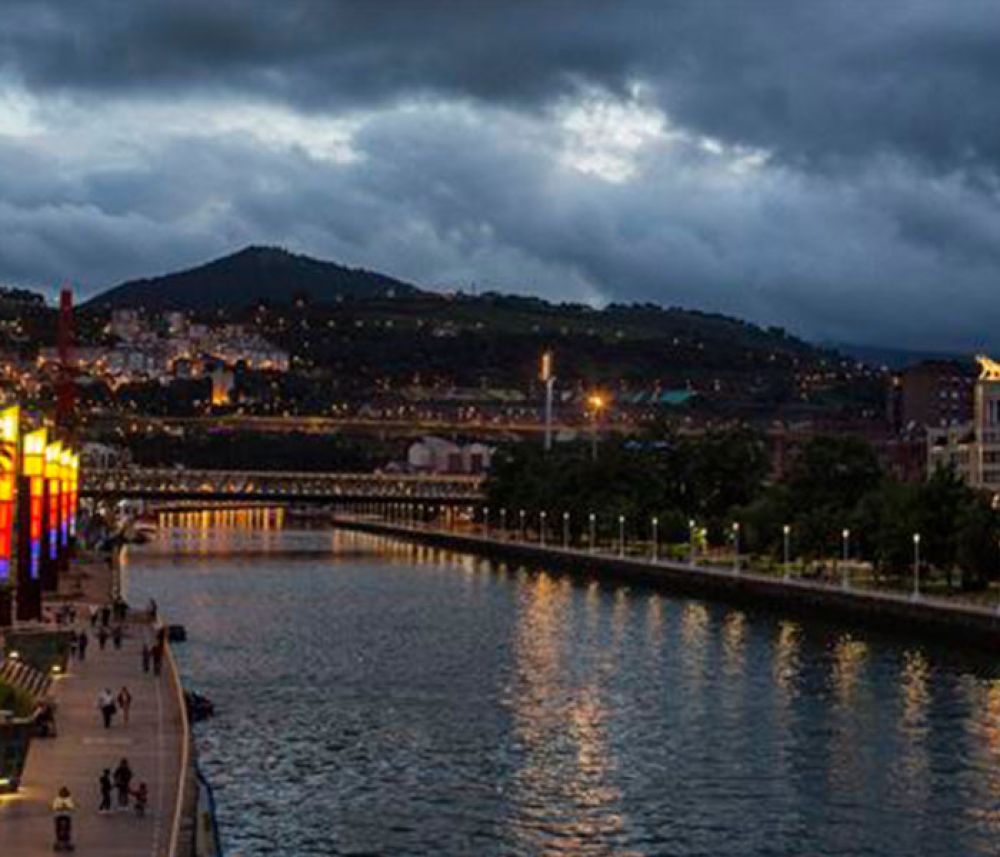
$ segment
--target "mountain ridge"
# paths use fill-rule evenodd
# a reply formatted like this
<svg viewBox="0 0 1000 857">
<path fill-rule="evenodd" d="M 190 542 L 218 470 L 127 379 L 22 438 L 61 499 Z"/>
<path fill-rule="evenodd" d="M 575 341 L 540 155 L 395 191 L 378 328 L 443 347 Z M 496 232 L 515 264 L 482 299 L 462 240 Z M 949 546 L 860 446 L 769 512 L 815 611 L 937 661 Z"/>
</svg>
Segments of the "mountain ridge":
<svg viewBox="0 0 1000 857">
<path fill-rule="evenodd" d="M 152 310 L 198 310 L 242 306 L 255 301 L 288 304 L 300 296 L 317 303 L 331 303 L 346 299 L 386 297 L 397 294 L 417 295 L 422 291 L 413 285 L 380 273 L 316 259 L 275 246 L 250 245 L 233 253 L 193 267 L 159 276 L 133 279 L 109 288 L 90 299 L 86 306 L 102 308 L 140 308 Z"/>
</svg>

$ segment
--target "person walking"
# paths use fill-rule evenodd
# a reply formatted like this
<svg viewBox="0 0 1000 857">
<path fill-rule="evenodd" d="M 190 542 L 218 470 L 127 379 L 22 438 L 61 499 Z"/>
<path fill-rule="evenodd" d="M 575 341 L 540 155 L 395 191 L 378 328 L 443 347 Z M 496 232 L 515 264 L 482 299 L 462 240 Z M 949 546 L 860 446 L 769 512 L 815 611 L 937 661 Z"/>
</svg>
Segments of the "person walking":
<svg viewBox="0 0 1000 857">
<path fill-rule="evenodd" d="M 153 667 L 155 676 L 161 676 L 164 648 L 162 643 L 158 642 L 154 646 L 152 652 Z"/>
<path fill-rule="evenodd" d="M 116 712 L 116 708 L 114 696 L 109 688 L 106 688 L 98 695 L 97 706 L 101 713 L 105 729 L 110 729 L 113 717 Z"/>
<path fill-rule="evenodd" d="M 126 686 L 123 686 L 118 694 L 117 701 L 118 706 L 123 715 L 123 722 L 126 727 L 129 723 L 129 714 L 132 701 L 132 695 Z"/>
<path fill-rule="evenodd" d="M 113 787 L 110 769 L 105 768 L 102 773 L 99 779 L 100 802 L 98 810 L 99 814 L 106 814 L 111 812 L 112 789 Z"/>
<path fill-rule="evenodd" d="M 77 648 L 78 658 L 80 662 L 85 661 L 86 653 L 89 642 L 89 637 L 86 631 L 84 630 L 80 632 L 77 643 Z"/>
<path fill-rule="evenodd" d="M 123 634 L 122 626 L 119 624 L 114 627 L 112 631 L 112 641 L 115 649 L 120 650 L 122 646 Z"/>
<path fill-rule="evenodd" d="M 111 614 L 111 609 L 109 605 L 104 605 L 101 609 L 101 622 L 102 626 L 106 628 L 110 624 Z"/>
<path fill-rule="evenodd" d="M 76 809 L 76 805 L 68 788 L 64 785 L 53 800 L 51 806 L 54 822 L 55 841 L 52 848 L 57 851 L 74 850 L 74 846 L 72 842 L 72 816 Z"/>
<path fill-rule="evenodd" d="M 108 640 L 108 632 L 106 627 L 102 625 L 98 632 L 98 637 L 99 647 L 101 651 L 104 651 Z"/>
<path fill-rule="evenodd" d="M 157 620 L 158 610 L 157 602 L 152 598 L 150 598 L 148 604 L 148 608 L 147 608 L 151 623 L 155 625 Z"/>
<path fill-rule="evenodd" d="M 114 782 L 118 795 L 118 811 L 124 811 L 128 809 L 130 792 L 130 785 L 133 778 L 133 773 L 126 758 L 122 758 L 118 766 L 114 772 Z"/>
<path fill-rule="evenodd" d="M 148 788 L 146 782 L 140 782 L 139 786 L 132 793 L 136 815 L 141 818 L 144 817 L 146 808 L 148 804 Z"/>
<path fill-rule="evenodd" d="M 99 610 L 96 604 L 91 604 L 89 607 L 90 624 L 92 628 L 96 628 L 99 614 Z"/>
<path fill-rule="evenodd" d="M 142 659 L 142 667 L 144 674 L 148 674 L 150 672 L 151 660 L 151 651 L 148 643 L 144 643 L 142 649 L 141 657 Z"/>
</svg>

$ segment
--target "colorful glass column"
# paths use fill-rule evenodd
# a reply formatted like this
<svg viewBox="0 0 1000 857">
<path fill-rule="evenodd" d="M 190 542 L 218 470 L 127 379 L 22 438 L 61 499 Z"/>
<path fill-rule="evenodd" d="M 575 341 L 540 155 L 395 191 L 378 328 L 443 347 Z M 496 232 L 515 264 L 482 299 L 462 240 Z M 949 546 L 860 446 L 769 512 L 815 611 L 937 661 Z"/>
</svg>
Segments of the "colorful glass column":
<svg viewBox="0 0 1000 857">
<path fill-rule="evenodd" d="M 70 543 L 70 537 L 71 467 L 73 452 L 65 446 L 61 452 L 58 466 L 60 487 L 59 544 L 60 572 L 67 572 L 69 565 Z"/>
<path fill-rule="evenodd" d="M 42 589 L 46 592 L 57 592 L 61 558 L 60 547 L 60 519 L 61 507 L 60 500 L 61 488 L 59 474 L 59 465 L 62 449 L 62 442 L 57 441 L 47 444 L 45 458 L 45 479 L 43 554 L 41 569 Z"/>
<path fill-rule="evenodd" d="M 14 617 L 13 604 L 14 565 L 13 546 L 15 503 L 18 473 L 19 408 L 15 406 L 0 411 L 0 628 L 11 625 Z"/>
<path fill-rule="evenodd" d="M 17 504 L 18 538 L 17 614 L 20 621 L 41 619 L 41 582 L 45 487 L 45 457 L 47 442 L 47 431 L 43 428 L 24 435 Z"/>
</svg>

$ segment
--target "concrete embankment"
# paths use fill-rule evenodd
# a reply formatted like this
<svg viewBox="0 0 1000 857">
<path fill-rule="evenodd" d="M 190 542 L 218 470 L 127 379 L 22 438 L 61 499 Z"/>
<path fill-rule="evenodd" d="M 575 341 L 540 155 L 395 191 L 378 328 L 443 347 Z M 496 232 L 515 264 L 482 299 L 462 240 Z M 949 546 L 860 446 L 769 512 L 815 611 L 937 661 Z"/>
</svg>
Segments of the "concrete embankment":
<svg viewBox="0 0 1000 857">
<path fill-rule="evenodd" d="M 442 549 L 474 554 L 498 560 L 566 572 L 584 578 L 646 585 L 679 594 L 775 608 L 789 613 L 810 614 L 875 628 L 994 648 L 1000 643 L 1000 611 L 939 598 L 917 597 L 796 579 L 785 579 L 726 568 L 627 557 L 474 535 L 347 518 L 336 518 L 336 527 L 398 538 Z"/>
</svg>

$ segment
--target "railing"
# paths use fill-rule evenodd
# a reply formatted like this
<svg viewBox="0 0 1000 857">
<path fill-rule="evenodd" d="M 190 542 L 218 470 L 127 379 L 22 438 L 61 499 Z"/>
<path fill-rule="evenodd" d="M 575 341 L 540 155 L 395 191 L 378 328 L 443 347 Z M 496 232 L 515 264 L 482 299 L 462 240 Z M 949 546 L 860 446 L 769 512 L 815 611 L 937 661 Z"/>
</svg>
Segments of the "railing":
<svg viewBox="0 0 1000 857">
<path fill-rule="evenodd" d="M 181 740 L 180 763 L 178 775 L 178 785 L 173 820 L 170 830 L 168 857 L 187 857 L 179 852 L 180 839 L 185 807 L 187 776 L 190 763 L 190 751 L 191 735 L 186 703 L 178 669 L 174 660 L 169 642 L 165 642 L 165 652 L 172 685 L 180 708 L 181 728 Z"/>
</svg>

